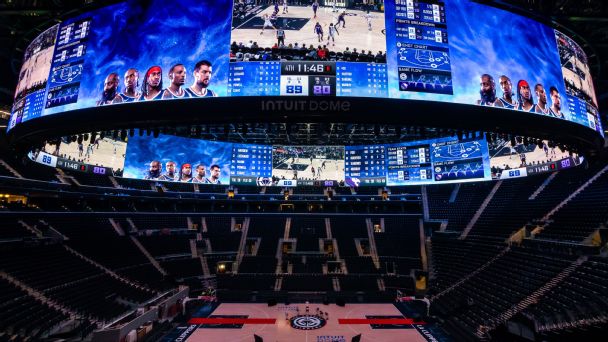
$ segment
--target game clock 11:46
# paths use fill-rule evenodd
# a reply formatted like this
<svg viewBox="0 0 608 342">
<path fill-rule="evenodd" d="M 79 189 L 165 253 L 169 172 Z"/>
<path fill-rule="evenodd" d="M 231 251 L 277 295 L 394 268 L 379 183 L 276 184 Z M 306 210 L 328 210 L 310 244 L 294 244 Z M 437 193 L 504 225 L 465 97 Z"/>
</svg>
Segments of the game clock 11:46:
<svg viewBox="0 0 608 342">
<path fill-rule="evenodd" d="M 281 62 L 280 95 L 297 96 L 336 96 L 336 67 L 335 62 Z"/>
</svg>

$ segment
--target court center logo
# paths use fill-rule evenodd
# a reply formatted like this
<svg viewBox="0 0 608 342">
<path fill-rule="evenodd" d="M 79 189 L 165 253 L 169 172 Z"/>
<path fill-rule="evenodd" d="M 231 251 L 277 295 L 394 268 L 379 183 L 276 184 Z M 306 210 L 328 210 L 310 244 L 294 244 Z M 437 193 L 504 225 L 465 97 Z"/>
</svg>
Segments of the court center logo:
<svg viewBox="0 0 608 342">
<path fill-rule="evenodd" d="M 290 324 L 292 328 L 302 330 L 312 330 L 319 329 L 326 325 L 326 320 L 318 316 L 310 315 L 298 315 L 290 318 Z"/>
</svg>

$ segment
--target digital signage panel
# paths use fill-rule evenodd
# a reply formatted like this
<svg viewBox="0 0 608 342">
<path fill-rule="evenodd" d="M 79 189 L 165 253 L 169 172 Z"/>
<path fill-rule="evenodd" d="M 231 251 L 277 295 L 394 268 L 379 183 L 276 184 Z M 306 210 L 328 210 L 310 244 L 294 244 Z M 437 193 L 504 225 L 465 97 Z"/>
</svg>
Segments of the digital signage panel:
<svg viewBox="0 0 608 342">
<path fill-rule="evenodd" d="M 530 18 L 468 0 L 391 0 L 362 6 L 355 2 L 346 2 L 344 7 L 289 5 L 285 10 L 279 5 L 225 0 L 201 0 L 153 1 L 130 0 L 92 11 L 64 21 L 41 34 L 26 51 L 8 129 L 33 118 L 79 109 L 141 101 L 226 96 L 368 97 L 436 101 L 511 109 L 578 123 L 602 133 L 594 90 L 586 55 L 579 45 L 566 35 Z M 404 111 L 403 116 L 421 114 Z"/>
</svg>

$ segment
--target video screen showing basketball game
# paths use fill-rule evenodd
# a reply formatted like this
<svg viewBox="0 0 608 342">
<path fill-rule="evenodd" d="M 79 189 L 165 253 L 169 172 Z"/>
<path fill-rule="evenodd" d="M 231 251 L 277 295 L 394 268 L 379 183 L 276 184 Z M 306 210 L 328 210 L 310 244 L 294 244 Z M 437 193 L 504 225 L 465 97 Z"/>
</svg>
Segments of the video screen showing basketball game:
<svg viewBox="0 0 608 342">
<path fill-rule="evenodd" d="M 301 2 L 282 0 L 260 3 L 251 1 L 234 1 L 230 51 L 230 66 L 229 95 L 236 96 L 265 95 L 314 96 L 363 96 L 386 97 L 388 93 L 386 82 L 386 46 L 384 6 L 380 2 L 324 1 Z"/>
<path fill-rule="evenodd" d="M 272 180 L 274 185 L 281 186 L 312 185 L 325 185 L 334 182 L 340 183 L 344 181 L 344 168 L 345 146 L 273 146 L 272 153 Z"/>
<path fill-rule="evenodd" d="M 598 106 L 595 92 L 586 54 L 580 46 L 570 38 L 556 30 L 555 34 L 566 92 L 563 105 L 574 115 L 579 116 L 582 123 L 586 120 L 589 127 L 601 131 L 601 125 L 597 110 Z"/>
<path fill-rule="evenodd" d="M 66 138 L 59 139 L 58 144 L 54 143 L 48 143 L 39 151 L 40 153 L 34 155 L 34 160 L 40 161 L 44 153 L 56 157 L 60 166 L 69 162 L 75 162 L 84 165 L 104 167 L 112 171 L 115 176 L 121 176 L 123 171 L 127 145 L 126 141 L 107 136 L 102 136 L 99 131 L 90 135 L 86 135 L 87 139 L 71 141 Z M 93 135 L 93 140 L 87 138 Z"/>
<path fill-rule="evenodd" d="M 17 124 L 35 117 L 40 116 L 43 106 L 48 78 L 52 60 L 56 37 L 59 25 L 54 25 L 40 35 L 26 48 L 23 60 L 23 64 L 20 71 L 12 109 L 12 115 L 9 122 L 8 129 L 12 128 Z"/>
<path fill-rule="evenodd" d="M 493 179 L 501 179 L 523 177 L 534 174 L 539 173 L 551 172 L 580 165 L 583 161 L 583 157 L 564 148 L 546 140 L 529 140 L 526 138 L 517 137 L 512 140 L 497 136 L 489 145 L 490 161 L 492 176 Z"/>
<path fill-rule="evenodd" d="M 167 135 L 160 135 L 155 140 L 149 137 L 136 135 L 129 138 L 125 162 L 124 177 L 142 179 L 175 182 L 202 184 L 229 184 L 231 171 L 232 143 L 210 141 Z"/>
</svg>

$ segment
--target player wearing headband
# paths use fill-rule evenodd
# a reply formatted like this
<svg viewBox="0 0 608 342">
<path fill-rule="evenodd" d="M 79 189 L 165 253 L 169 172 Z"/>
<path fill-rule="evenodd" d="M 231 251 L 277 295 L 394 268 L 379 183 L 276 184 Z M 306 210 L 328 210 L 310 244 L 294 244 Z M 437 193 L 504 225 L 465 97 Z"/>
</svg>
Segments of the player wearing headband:
<svg viewBox="0 0 608 342">
<path fill-rule="evenodd" d="M 536 112 L 536 105 L 533 99 L 531 90 L 527 81 L 521 79 L 518 83 L 517 89 L 518 99 L 519 105 L 517 109 L 521 111 L 532 112 Z"/>
<path fill-rule="evenodd" d="M 185 89 L 190 97 L 217 97 L 216 93 L 208 88 L 209 83 L 211 79 L 212 73 L 212 66 L 210 62 L 206 60 L 202 60 L 197 63 L 196 64 L 193 72 L 194 80 L 193 84 L 189 87 Z"/>
<path fill-rule="evenodd" d="M 141 90 L 141 95 L 138 101 L 157 100 L 161 99 L 163 94 L 162 89 L 163 85 L 162 80 L 162 69 L 158 66 L 153 66 L 147 70 L 144 79 Z"/>
<path fill-rule="evenodd" d="M 179 181 L 182 182 L 192 182 L 192 171 L 191 164 L 187 163 L 183 164 L 182 165 L 179 174 Z"/>
<path fill-rule="evenodd" d="M 131 68 L 125 72 L 124 77 L 124 84 L 125 88 L 122 92 L 118 94 L 120 99 L 116 98 L 112 103 L 132 102 L 136 101 L 141 95 L 138 91 L 137 87 L 139 86 L 139 73 L 137 69 Z"/>
<path fill-rule="evenodd" d="M 494 102 L 496 107 L 501 107 L 509 109 L 514 109 L 518 106 L 518 102 L 513 98 L 512 83 L 509 77 L 502 75 L 499 79 L 499 84 L 504 94 Z"/>
<path fill-rule="evenodd" d="M 186 67 L 182 64 L 174 64 L 170 69 L 168 73 L 169 78 L 171 82 L 170 86 L 164 90 L 162 97 L 164 99 L 171 99 L 186 98 L 191 96 L 181 87 L 185 84 L 186 78 Z"/>
<path fill-rule="evenodd" d="M 115 72 L 108 74 L 104 82 L 104 88 L 100 100 L 97 101 L 97 106 L 101 106 L 111 104 L 116 100 L 120 101 L 120 96 L 118 95 L 119 75 Z"/>
<path fill-rule="evenodd" d="M 492 76 L 488 74 L 483 74 L 480 78 L 480 90 L 479 92 L 481 97 L 476 103 L 482 106 L 494 106 L 496 99 L 496 95 L 495 82 Z"/>
</svg>

